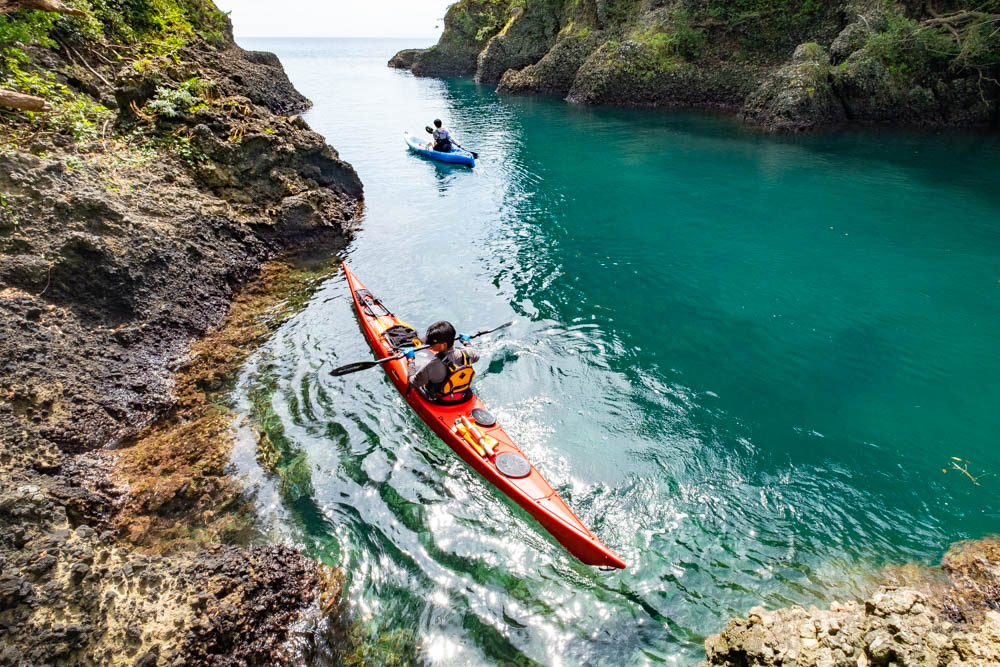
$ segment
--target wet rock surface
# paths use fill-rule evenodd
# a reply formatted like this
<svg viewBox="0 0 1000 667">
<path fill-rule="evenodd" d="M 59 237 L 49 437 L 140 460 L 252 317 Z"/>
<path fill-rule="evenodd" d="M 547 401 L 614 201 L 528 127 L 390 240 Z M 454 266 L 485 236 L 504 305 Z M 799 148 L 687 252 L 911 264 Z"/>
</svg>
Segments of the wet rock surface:
<svg viewBox="0 0 1000 667">
<path fill-rule="evenodd" d="M 52 481 L 14 474 L 0 494 L 0 634 L 0 665 L 66 664 L 85 665 L 241 665 L 266 663 L 287 637 L 287 628 L 318 595 L 319 573 L 315 563 L 287 547 L 244 548 L 220 546 L 169 557 L 143 554 L 118 545 L 107 525 L 73 524 Z"/>
<path fill-rule="evenodd" d="M 1000 541 L 991 539 L 958 543 L 943 557 L 941 570 L 912 567 L 891 569 L 887 582 L 865 601 L 834 602 L 829 609 L 795 607 L 770 611 L 758 606 L 750 610 L 747 618 L 730 620 L 722 632 L 705 640 L 706 665 L 738 666 L 757 665 L 824 665 L 832 667 L 947 665 L 1000 665 Z"/>
</svg>

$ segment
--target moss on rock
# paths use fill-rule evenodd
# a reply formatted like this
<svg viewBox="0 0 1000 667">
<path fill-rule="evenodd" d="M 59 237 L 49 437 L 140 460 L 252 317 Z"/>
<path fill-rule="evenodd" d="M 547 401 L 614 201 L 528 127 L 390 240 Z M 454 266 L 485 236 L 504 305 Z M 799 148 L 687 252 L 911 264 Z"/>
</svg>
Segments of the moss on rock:
<svg viewBox="0 0 1000 667">
<path fill-rule="evenodd" d="M 253 507 L 244 499 L 242 485 L 226 475 L 234 440 L 233 415 L 224 402 L 224 394 L 241 362 L 282 323 L 301 308 L 317 285 L 337 268 L 334 260 L 303 263 L 291 257 L 271 262 L 263 268 L 259 280 L 236 297 L 223 324 L 193 345 L 185 363 L 175 379 L 176 408 L 168 417 L 151 425 L 119 452 L 114 473 L 127 490 L 114 521 L 129 541 L 151 551 L 164 552 L 219 542 L 244 542 L 253 525 Z"/>
<path fill-rule="evenodd" d="M 604 42 L 604 34 L 584 29 L 584 31 L 563 37 L 536 62 L 521 69 L 509 69 L 503 74 L 498 87 L 498 92 L 512 94 L 535 94 L 564 96 L 568 94 L 580 68 L 593 51 Z"/>
<path fill-rule="evenodd" d="M 877 8 L 858 15 L 858 21 L 848 25 L 834 42 L 835 53 L 841 60 L 831 71 L 832 85 L 851 119 L 864 122 L 936 125 L 987 125 L 995 122 L 1000 101 L 1000 87 L 980 70 L 962 65 L 963 59 L 973 57 L 962 50 L 950 34 L 906 16 L 900 8 Z M 992 49 L 988 44 L 977 48 Z"/>
<path fill-rule="evenodd" d="M 622 41 L 608 40 L 588 56 L 578 71 L 567 97 L 569 101 L 587 104 L 661 106 L 688 108 L 718 108 L 737 109 L 761 77 L 760 72 L 742 63 L 732 62 L 715 62 L 708 66 L 696 66 L 679 56 L 665 56 L 654 44 L 627 39 Z"/>
<path fill-rule="evenodd" d="M 748 121 L 777 131 L 801 131 L 845 121 L 846 117 L 842 104 L 833 91 L 830 76 L 830 58 L 825 48 L 815 43 L 805 43 L 797 47 L 790 64 L 776 70 L 748 97 L 743 110 L 743 118 Z"/>
<path fill-rule="evenodd" d="M 560 6 L 553 2 L 536 2 L 524 9 L 520 7 L 514 7 L 511 17 L 502 30 L 491 38 L 479 55 L 477 61 L 476 80 L 481 83 L 497 84 L 508 69 L 519 69 L 537 62 L 550 50 L 560 30 Z"/>
</svg>

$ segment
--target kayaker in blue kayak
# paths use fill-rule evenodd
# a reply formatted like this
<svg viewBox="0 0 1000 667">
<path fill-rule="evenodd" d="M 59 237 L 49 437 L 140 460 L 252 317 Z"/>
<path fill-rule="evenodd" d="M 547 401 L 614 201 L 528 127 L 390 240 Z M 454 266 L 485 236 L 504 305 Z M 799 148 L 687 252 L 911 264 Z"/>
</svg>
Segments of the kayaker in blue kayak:
<svg viewBox="0 0 1000 667">
<path fill-rule="evenodd" d="M 441 152 L 451 152 L 453 142 L 448 130 L 444 128 L 441 119 L 435 119 L 433 122 L 435 128 L 432 133 L 434 141 L 432 146 L 430 146 L 433 150 Z"/>
<path fill-rule="evenodd" d="M 471 365 L 479 360 L 480 356 L 476 350 L 468 344 L 469 336 L 457 336 L 453 325 L 445 320 L 433 324 L 429 327 L 423 343 L 431 347 L 421 350 L 408 349 L 404 354 L 409 361 L 408 380 L 411 388 L 416 388 L 423 393 L 428 400 L 441 403 L 460 403 L 472 396 L 470 389 L 475 372 Z M 463 343 L 462 349 L 455 349 L 454 344 L 456 337 Z"/>
</svg>

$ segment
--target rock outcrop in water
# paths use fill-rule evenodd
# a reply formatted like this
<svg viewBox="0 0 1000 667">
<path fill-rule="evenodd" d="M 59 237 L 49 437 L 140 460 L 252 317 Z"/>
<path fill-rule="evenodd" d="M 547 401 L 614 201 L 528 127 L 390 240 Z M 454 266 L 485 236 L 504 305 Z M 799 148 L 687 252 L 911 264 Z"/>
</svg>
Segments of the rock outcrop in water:
<svg viewBox="0 0 1000 667">
<path fill-rule="evenodd" d="M 542 0 L 489 2 L 461 0 L 449 9 L 441 41 L 429 50 L 400 52 L 389 64 L 428 76 L 475 75 L 478 82 L 497 85 L 500 93 L 558 95 L 576 103 L 726 109 L 739 113 L 748 122 L 774 130 L 797 131 L 846 122 L 857 122 L 953 126 L 995 126 L 1000 116 L 1000 6 L 960 0 L 931 4 L 912 2 L 889 4 L 873 0 L 820 3 L 809 0 L 771 0 L 766 2 L 699 0 L 582 0 L 570 3 Z"/>
<path fill-rule="evenodd" d="M 891 580 L 867 600 L 832 604 L 828 610 L 794 607 L 770 612 L 759 606 L 751 609 L 747 618 L 730 620 L 721 634 L 710 636 L 705 643 L 707 665 L 742 667 L 749 665 L 820 665 L 834 667 L 901 666 L 986 666 L 1000 664 L 1000 541 L 994 539 L 957 543 L 945 555 L 939 572 L 925 568 L 898 568 L 889 574 Z"/>
<path fill-rule="evenodd" d="M 362 185 L 351 167 L 294 113 L 308 107 L 273 55 L 243 51 L 233 43 L 228 18 L 202 0 L 133 1 L 126 6 L 87 2 L 87 17 L 55 19 L 44 11 L 3 15 L 1 71 L 28 92 L 49 99 L 51 113 L 0 112 L 0 455 L 0 664 L 261 664 L 273 662 L 290 626 L 336 577 L 289 548 L 220 546 L 212 530 L 190 531 L 188 541 L 157 541 L 157 533 L 140 530 L 142 550 L 129 540 L 137 523 L 159 528 L 157 520 L 133 511 L 124 527 L 118 514 L 143 487 L 113 474 L 122 447 L 131 452 L 142 429 L 175 409 L 175 371 L 190 364 L 190 343 L 220 323 L 233 299 L 277 255 L 317 241 L 344 243 L 361 206 Z M 188 520 L 193 502 L 210 507 L 226 461 L 215 452 L 192 450 L 210 482 L 159 486 L 159 504 L 146 504 L 150 513 Z M 168 479 L 162 465 L 149 473 Z"/>
<path fill-rule="evenodd" d="M 481 41 L 495 34 L 501 27 L 508 9 L 505 3 L 494 0 L 464 0 L 449 7 L 445 16 L 445 28 L 438 44 L 427 49 L 409 49 L 399 52 L 389 63 L 392 67 L 411 69 L 414 74 L 430 76 L 459 76 L 475 73 L 478 54 L 482 50 Z"/>
</svg>

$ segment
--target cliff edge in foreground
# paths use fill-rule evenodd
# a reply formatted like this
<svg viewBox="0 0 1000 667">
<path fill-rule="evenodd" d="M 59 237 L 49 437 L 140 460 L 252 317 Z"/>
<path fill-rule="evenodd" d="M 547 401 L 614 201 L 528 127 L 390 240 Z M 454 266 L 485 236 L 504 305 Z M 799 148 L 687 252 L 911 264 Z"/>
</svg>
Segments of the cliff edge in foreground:
<svg viewBox="0 0 1000 667">
<path fill-rule="evenodd" d="M 295 623 L 335 576 L 288 547 L 243 547 L 239 537 L 201 528 L 221 506 L 192 518 L 189 507 L 212 505 L 212 489 L 223 484 L 225 455 L 197 460 L 204 481 L 170 488 L 154 511 L 188 526 L 189 540 L 162 542 L 137 528 L 158 523 L 135 513 L 125 527 L 115 514 L 139 490 L 112 473 L 119 455 L 133 451 L 143 428 L 174 410 L 175 371 L 189 364 L 190 343 L 221 323 L 233 299 L 273 257 L 314 242 L 345 244 L 361 206 L 362 186 L 353 169 L 296 115 L 309 103 L 294 90 L 273 54 L 244 51 L 234 44 L 228 19 L 209 0 L 45 1 L 12 0 L 0 6 L 0 194 L 0 664 L 271 664 Z M 157 467 L 149 485 L 169 473 Z M 142 532 L 142 547 L 128 538 Z"/>
<path fill-rule="evenodd" d="M 1000 100 L 1000 1 L 883 2 L 879 0 L 840 0 L 832 3 L 809 0 L 459 0 L 448 10 L 440 42 L 428 49 L 402 51 L 388 64 L 427 76 L 475 75 L 480 83 L 497 85 L 500 93 L 557 95 L 582 104 L 726 109 L 739 113 L 745 121 L 774 130 L 795 131 L 848 122 L 946 126 L 997 126 Z"/>
</svg>

